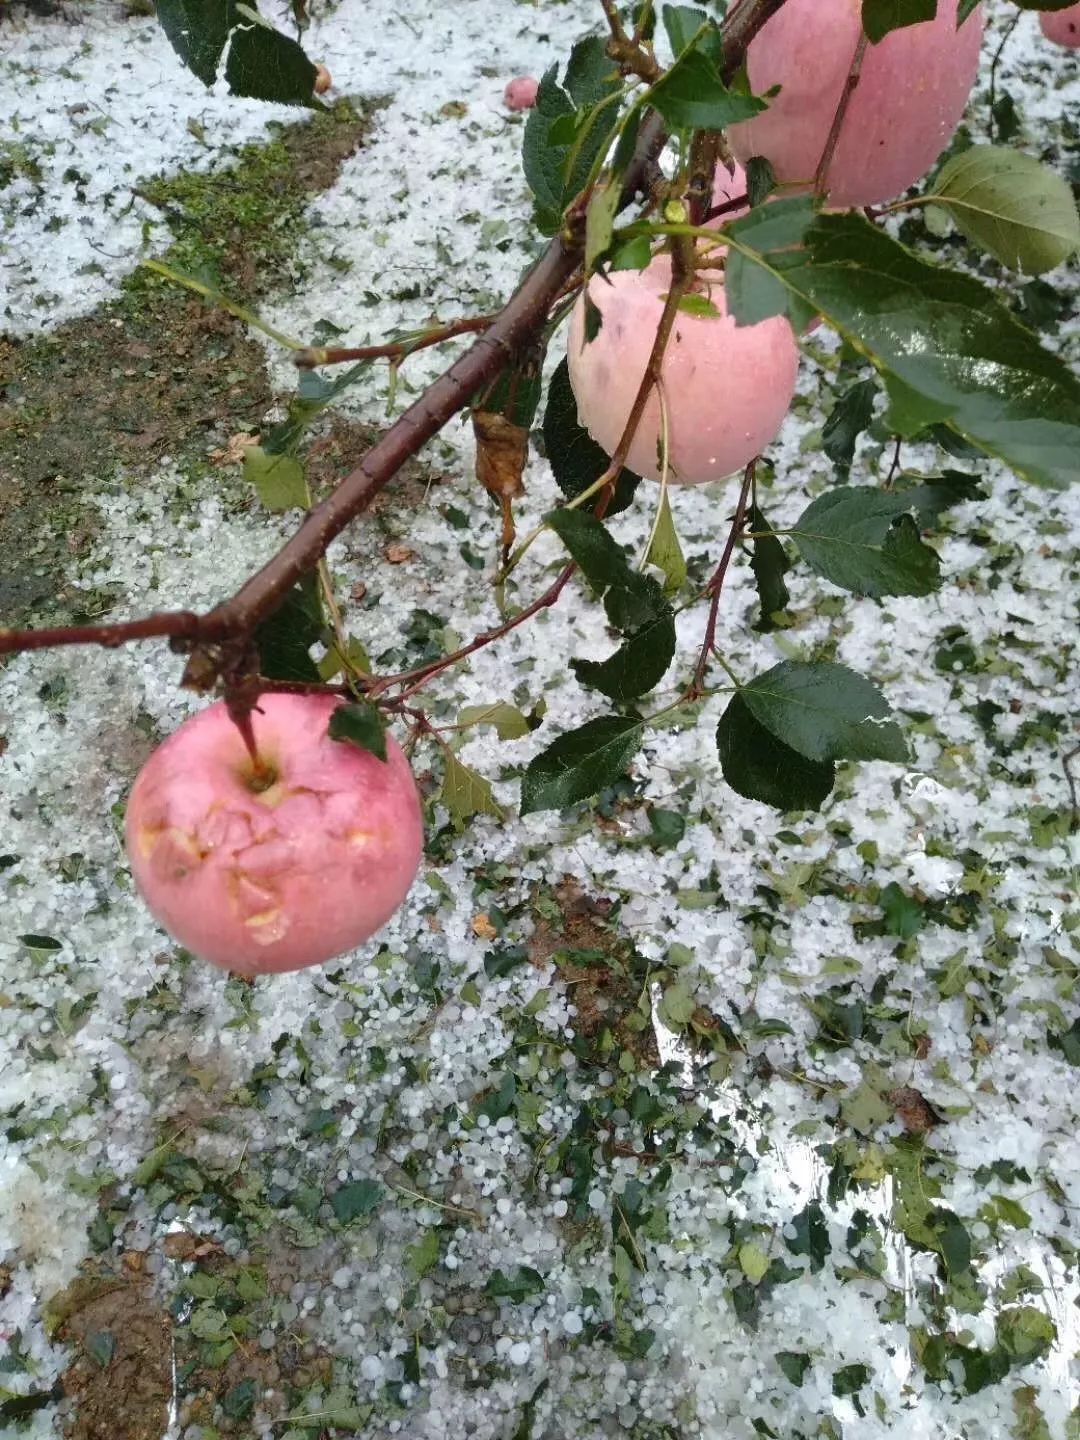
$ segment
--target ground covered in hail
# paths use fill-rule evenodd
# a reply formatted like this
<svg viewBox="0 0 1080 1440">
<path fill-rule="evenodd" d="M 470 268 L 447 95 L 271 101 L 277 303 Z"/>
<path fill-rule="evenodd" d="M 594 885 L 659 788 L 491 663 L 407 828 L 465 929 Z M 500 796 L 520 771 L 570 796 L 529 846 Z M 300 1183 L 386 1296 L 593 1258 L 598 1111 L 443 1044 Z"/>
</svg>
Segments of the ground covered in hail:
<svg viewBox="0 0 1080 1440">
<path fill-rule="evenodd" d="M 338 964 L 246 985 L 177 951 L 134 895 L 120 840 L 125 795 L 150 748 L 195 707 L 165 646 L 19 657 L 0 670 L 0 1427 L 4 1436 L 543 1440 L 1014 1436 L 1026 1440 L 1077 1435 L 1078 1012 L 1073 788 L 1063 758 L 1073 746 L 1077 496 L 1031 491 L 996 466 L 959 457 L 979 489 L 949 512 L 936 539 L 947 585 L 927 599 L 853 600 L 797 571 L 782 629 L 756 634 L 750 567 L 735 566 L 721 612 L 721 648 L 750 674 L 786 657 L 834 657 L 876 677 L 911 736 L 911 765 L 845 767 L 823 813 L 779 816 L 724 787 L 713 741 L 719 698 L 654 735 L 624 780 L 591 806 L 515 819 L 520 770 L 554 735 L 597 712 L 565 661 L 611 648 L 582 592 L 435 681 L 423 702 L 438 724 L 501 701 L 494 723 L 446 732 L 454 755 L 418 750 L 429 847 L 410 900 L 377 940 Z M 505 80 L 555 63 L 596 18 L 589 3 L 311 1 L 307 49 L 333 72 L 335 110 L 316 119 L 202 90 L 136 5 L 0 6 L 0 79 L 7 115 L 0 147 L 0 589 L 5 623 L 209 606 L 269 555 L 298 517 L 265 510 L 242 468 L 247 440 L 281 411 L 296 381 L 284 350 L 261 332 L 142 267 L 144 257 L 206 274 L 282 334 L 357 343 L 498 305 L 535 249 L 519 158 L 523 122 L 500 105 Z M 330 554 L 350 630 L 384 671 L 436 656 L 493 622 L 497 517 L 473 479 L 470 430 L 453 423 Z M 1008 134 L 1077 179 L 1078 58 L 1045 45 L 1027 13 L 990 70 L 1011 6 L 995 5 L 968 132 Z M 770 455 L 769 517 L 778 527 L 835 480 L 816 442 L 842 384 L 838 346 L 820 330 L 807 343 L 796 406 Z M 320 492 L 454 350 L 357 375 L 324 413 L 305 461 Z M 719 485 L 673 497 L 692 584 L 708 575 L 733 495 Z M 1076 267 L 1010 289 L 1010 301 L 1057 346 L 1076 349 Z M 931 218 L 904 222 L 909 243 L 1001 278 Z M 560 557 L 542 541 L 516 573 L 515 602 L 539 593 Z M 536 448 L 519 519 L 528 527 L 556 495 Z M 859 440 L 852 476 L 883 476 L 893 449 L 873 428 Z M 681 610 L 679 690 L 704 631 L 700 604 Z M 652 491 L 614 525 L 637 550 L 648 532 Z M 908 471 L 939 466 L 940 455 L 906 450 Z"/>
</svg>

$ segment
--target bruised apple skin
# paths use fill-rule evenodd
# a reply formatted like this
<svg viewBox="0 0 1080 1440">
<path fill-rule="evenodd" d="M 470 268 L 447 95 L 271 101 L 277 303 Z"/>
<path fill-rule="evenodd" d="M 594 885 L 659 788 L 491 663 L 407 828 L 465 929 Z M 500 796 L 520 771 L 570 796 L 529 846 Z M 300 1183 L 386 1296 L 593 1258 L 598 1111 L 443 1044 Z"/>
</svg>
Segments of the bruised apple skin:
<svg viewBox="0 0 1080 1440">
<path fill-rule="evenodd" d="M 738 326 L 727 313 L 722 280 L 716 279 L 701 289 L 720 313 L 712 317 L 678 312 L 663 358 L 661 376 L 668 419 L 669 483 L 691 485 L 721 479 L 741 469 L 774 439 L 788 410 L 797 377 L 798 352 L 789 322 L 779 315 L 750 326 Z M 648 362 L 671 281 L 671 258 L 661 254 L 644 271 L 619 271 L 591 280 L 588 295 L 603 317 L 599 333 L 586 345 L 584 299 L 580 296 L 571 321 L 568 356 L 570 377 L 581 424 L 610 456 L 619 442 Z M 660 402 L 655 389 L 648 399 L 625 463 L 643 477 L 659 480 Z"/>
<path fill-rule="evenodd" d="M 866 49 L 859 82 L 852 96 L 828 174 L 828 204 L 838 209 L 874 205 L 901 193 L 926 174 L 950 140 L 964 112 L 978 69 L 984 22 L 981 5 L 956 30 L 957 0 L 939 0 L 936 18 L 894 31 Z M 861 34 L 861 0 L 788 0 L 753 39 L 747 54 L 748 79 L 755 94 L 779 85 L 783 88 L 765 113 L 729 128 L 728 139 L 733 154 L 744 164 L 755 154 L 768 158 L 780 183 L 813 183 Z"/>
<path fill-rule="evenodd" d="M 242 737 L 221 701 L 185 721 L 151 756 L 135 781 L 126 813 L 126 845 L 136 883 L 154 917 L 186 948 L 213 964 L 246 975 L 288 971 L 321 963 L 356 947 L 380 929 L 404 900 L 417 871 L 422 849 L 421 809 L 410 766 L 399 746 L 387 735 L 387 761 L 327 735 L 328 719 L 341 701 L 331 696 L 263 694 L 251 721 L 264 774 L 258 778 Z"/>
<path fill-rule="evenodd" d="M 1080 3 L 1063 10 L 1052 12 L 1041 12 L 1039 18 L 1042 31 L 1046 38 L 1067 48 L 1080 48 Z"/>
</svg>

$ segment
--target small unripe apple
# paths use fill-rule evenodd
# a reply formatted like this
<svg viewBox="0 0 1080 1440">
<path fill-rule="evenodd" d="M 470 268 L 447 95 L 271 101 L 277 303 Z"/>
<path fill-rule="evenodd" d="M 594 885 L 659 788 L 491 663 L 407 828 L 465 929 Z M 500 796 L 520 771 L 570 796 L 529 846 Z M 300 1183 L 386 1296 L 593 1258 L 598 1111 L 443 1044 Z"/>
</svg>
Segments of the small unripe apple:
<svg viewBox="0 0 1080 1440">
<path fill-rule="evenodd" d="M 660 370 L 668 422 L 670 483 L 697 484 L 723 478 L 741 469 L 775 438 L 790 404 L 797 376 L 798 352 L 789 322 L 778 315 L 753 325 L 738 326 L 727 313 L 723 282 L 699 273 L 696 283 L 699 298 L 710 301 L 717 314 L 677 313 Z M 569 371 L 581 424 L 610 456 L 619 442 L 647 366 L 671 281 L 671 257 L 661 254 L 644 271 L 618 271 L 591 279 L 588 294 L 603 318 L 599 333 L 586 345 L 584 296 L 579 298 L 570 324 Z M 660 479 L 661 403 L 654 388 L 648 399 L 625 463 L 630 469 L 649 479 Z"/>
<path fill-rule="evenodd" d="M 538 90 L 538 81 L 530 76 L 522 76 L 512 79 L 505 88 L 503 99 L 507 108 L 513 111 L 526 110 L 535 107 Z"/>
<path fill-rule="evenodd" d="M 399 746 L 386 736 L 386 762 L 352 744 L 328 737 L 328 721 L 341 701 L 330 695 L 263 694 L 251 719 L 259 763 L 258 771 L 224 702 L 215 703 L 183 723 L 149 758 L 135 781 L 126 813 L 126 845 L 136 883 L 154 917 L 186 948 L 214 964 L 246 975 L 286 971 L 322 963 L 363 943 L 386 922 L 403 901 L 416 874 L 422 850 L 421 808 L 409 764 Z"/>
<path fill-rule="evenodd" d="M 1050 40 L 1068 48 L 1080 48 L 1080 4 L 1076 4 L 1063 10 L 1052 12 L 1045 11 L 1040 13 L 1040 24 L 1043 34 Z"/>
<path fill-rule="evenodd" d="M 868 46 L 828 172 L 828 204 L 840 208 L 874 205 L 903 192 L 928 172 L 959 124 L 977 74 L 984 20 L 981 5 L 956 29 L 958 0 L 938 0 L 936 18 L 890 32 L 879 43 Z M 744 164 L 755 154 L 769 159 L 780 183 L 813 183 L 861 35 L 861 0 L 788 0 L 752 40 L 746 56 L 751 89 L 760 94 L 779 84 L 782 88 L 765 113 L 731 127 L 727 136 L 733 153 Z"/>
</svg>

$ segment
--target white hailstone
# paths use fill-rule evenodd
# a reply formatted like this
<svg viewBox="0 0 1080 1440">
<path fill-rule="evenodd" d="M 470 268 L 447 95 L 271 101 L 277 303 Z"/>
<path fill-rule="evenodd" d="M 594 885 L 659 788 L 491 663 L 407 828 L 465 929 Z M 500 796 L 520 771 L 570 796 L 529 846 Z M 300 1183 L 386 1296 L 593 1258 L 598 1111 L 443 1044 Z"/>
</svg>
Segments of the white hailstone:
<svg viewBox="0 0 1080 1440">
<path fill-rule="evenodd" d="M 531 1355 L 531 1347 L 526 1341 L 519 1341 L 511 1346 L 509 1353 L 510 1364 L 519 1367 L 525 1366 L 529 1362 Z"/>
</svg>

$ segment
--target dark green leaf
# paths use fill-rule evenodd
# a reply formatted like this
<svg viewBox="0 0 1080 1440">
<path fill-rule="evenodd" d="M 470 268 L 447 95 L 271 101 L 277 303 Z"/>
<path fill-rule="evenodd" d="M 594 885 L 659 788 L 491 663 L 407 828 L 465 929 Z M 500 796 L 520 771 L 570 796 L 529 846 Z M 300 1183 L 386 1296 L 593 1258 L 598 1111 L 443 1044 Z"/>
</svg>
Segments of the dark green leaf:
<svg viewBox="0 0 1080 1440">
<path fill-rule="evenodd" d="M 261 673 L 266 678 L 318 683 L 321 679 L 318 669 L 310 655 L 310 648 L 322 638 L 325 622 L 316 577 L 310 572 L 289 592 L 277 610 L 255 630 L 254 639 L 259 652 Z"/>
<path fill-rule="evenodd" d="M 21 943 L 30 949 L 51 952 L 62 949 L 62 943 L 51 936 L 34 933 L 27 933 L 17 936 Z"/>
<path fill-rule="evenodd" d="M 791 1220 L 789 1228 L 795 1230 L 792 1238 L 786 1239 L 787 1247 L 792 1253 L 809 1257 L 811 1272 L 816 1273 L 822 1269 L 826 1258 L 831 1251 L 828 1228 L 820 1202 L 815 1200 L 811 1202 Z"/>
<path fill-rule="evenodd" d="M 674 615 L 669 607 L 667 612 L 629 632 L 625 641 L 613 655 L 601 662 L 575 659 L 570 663 L 581 683 L 620 703 L 638 698 L 653 688 L 668 670 L 676 648 L 676 633 Z"/>
<path fill-rule="evenodd" d="M 832 1386 L 833 1394 L 838 1397 L 854 1395 L 868 1383 L 870 1376 L 870 1371 L 868 1365 L 857 1363 L 840 1368 L 834 1372 L 832 1379 Z"/>
<path fill-rule="evenodd" d="M 515 1074 L 509 1070 L 504 1072 L 498 1085 L 492 1088 L 477 1107 L 477 1114 L 485 1116 L 493 1123 L 509 1114 L 514 1105 L 517 1089 Z"/>
<path fill-rule="evenodd" d="M 810 1355 L 800 1352 L 782 1351 L 777 1353 L 776 1359 L 781 1370 L 790 1383 L 797 1387 L 801 1387 L 806 1373 L 812 1364 Z"/>
<path fill-rule="evenodd" d="M 109 1365 L 115 1353 L 116 1347 L 116 1337 L 111 1331 L 90 1331 L 86 1336 L 84 1343 L 85 1350 L 99 1367 L 103 1369 Z"/>
<path fill-rule="evenodd" d="M 208 87 L 215 82 L 220 61 L 230 30 L 238 22 L 236 0 L 157 0 L 157 16 L 166 36 L 183 63 Z"/>
<path fill-rule="evenodd" d="M 621 778 L 640 746 L 644 733 L 644 722 L 634 718 L 613 715 L 596 718 L 576 730 L 563 734 L 529 764 L 522 782 L 521 815 L 549 809 L 561 809 L 592 796 Z"/>
<path fill-rule="evenodd" d="M 1058 1035 L 1051 1035 L 1049 1039 L 1052 1047 L 1059 1050 L 1069 1064 L 1080 1067 L 1080 1018 L 1077 1018 L 1067 1030 Z"/>
<path fill-rule="evenodd" d="M 577 108 L 591 107 L 612 93 L 619 80 L 618 66 L 607 56 L 605 39 L 597 35 L 591 35 L 574 44 L 564 75 L 564 88 Z"/>
<path fill-rule="evenodd" d="M 564 358 L 554 372 L 549 389 L 543 424 L 543 433 L 547 458 L 556 482 L 563 494 L 572 499 L 593 484 L 607 470 L 609 458 L 578 421 L 577 405 L 569 379 L 568 363 Z M 628 507 L 641 480 L 634 472 L 622 469 L 606 514 L 614 515 Z"/>
<path fill-rule="evenodd" d="M 924 907 L 920 902 L 905 893 L 896 882 L 890 882 L 882 891 L 879 897 L 879 902 L 884 914 L 884 932 L 905 940 L 917 934 L 923 927 L 925 916 Z"/>
<path fill-rule="evenodd" d="M 485 955 L 483 963 L 486 976 L 490 979 L 503 978 L 528 960 L 528 948 L 521 945 L 504 945 L 491 950 Z"/>
<path fill-rule="evenodd" d="M 724 779 L 739 794 L 783 810 L 818 810 L 831 791 L 836 777 L 834 763 L 809 760 L 779 740 L 757 721 L 739 694 L 735 694 L 722 716 L 717 729 L 717 745 Z"/>
<path fill-rule="evenodd" d="M 222 1398 L 221 1403 L 224 1414 L 231 1420 L 244 1420 L 250 1417 L 254 1408 L 256 1393 L 255 1381 L 250 1377 L 242 1380 L 228 1390 Z"/>
<path fill-rule="evenodd" d="M 809 568 L 844 589 L 876 598 L 888 595 L 927 595 L 940 585 L 938 555 L 920 540 L 919 530 L 910 513 L 914 506 L 910 491 L 887 491 L 868 486 L 840 487 L 825 493 L 808 506 L 790 530 Z"/>
<path fill-rule="evenodd" d="M 650 262 L 652 254 L 651 243 L 648 236 L 642 235 L 625 243 L 615 249 L 608 268 L 612 271 L 631 270 L 640 270 L 646 268 Z"/>
<path fill-rule="evenodd" d="M 979 144 L 951 158 L 940 171 L 933 193 L 934 203 L 947 209 L 963 234 L 1006 266 L 1036 277 L 1060 265 L 1080 247 L 1080 218 L 1071 188 L 1065 179 L 1033 156 L 1012 148 Z"/>
<path fill-rule="evenodd" d="M 872 362 L 884 379 L 891 406 L 886 422 L 896 433 L 910 438 L 933 424 L 945 424 L 1035 483 L 1062 486 L 1080 475 L 1080 382 L 1061 357 L 1049 351 L 1005 309 L 995 293 L 970 276 L 939 267 L 914 255 L 863 217 L 852 214 L 820 214 L 807 225 L 803 250 L 759 245 L 761 217 L 775 210 L 791 215 L 800 202 L 779 200 L 754 211 L 724 231 L 731 243 L 726 274 L 727 302 L 741 323 L 786 311 L 796 324 L 798 313 L 819 312 Z M 746 275 L 747 270 L 759 269 L 766 278 L 758 284 Z M 772 217 L 774 232 L 782 217 Z"/>
<path fill-rule="evenodd" d="M 225 77 L 232 94 L 264 101 L 321 108 L 314 96 L 316 68 L 297 42 L 264 22 L 257 23 L 242 16 L 240 22 L 233 31 L 226 64 Z"/>
<path fill-rule="evenodd" d="M 781 542 L 776 537 L 760 509 L 753 505 L 747 513 L 747 528 L 753 534 L 751 568 L 754 574 L 760 605 L 760 616 L 754 627 L 759 633 L 768 633 L 777 628 L 774 617 L 787 608 L 790 596 L 784 577 L 791 567 L 787 554 Z"/>
<path fill-rule="evenodd" d="M 845 479 L 851 465 L 858 436 L 869 427 L 873 417 L 874 401 L 878 391 L 877 382 L 871 378 L 854 383 L 839 397 L 826 421 L 822 434 L 822 449 Z"/>
<path fill-rule="evenodd" d="M 674 613 L 659 584 L 651 577 L 631 570 L 626 556 L 597 517 L 584 511 L 563 509 L 549 513 L 545 518 L 561 539 L 604 605 L 609 622 L 626 635 L 626 641 L 614 655 L 602 662 L 575 660 L 572 665 L 580 681 L 619 701 L 634 699 L 650 690 L 665 673 L 674 655 L 676 644 Z"/>
<path fill-rule="evenodd" d="M 695 47 L 682 55 L 653 87 L 649 93 L 650 102 L 672 128 L 721 129 L 750 118 L 768 108 L 765 102 L 751 95 L 728 91 L 715 64 L 700 48 Z"/>
<path fill-rule="evenodd" d="M 686 817 L 679 812 L 651 805 L 646 812 L 652 834 L 652 844 L 659 849 L 666 849 L 675 846 L 683 839 L 686 829 Z"/>
<path fill-rule="evenodd" d="M 864 31 L 872 43 L 876 44 L 892 31 L 932 19 L 936 16 L 938 0 L 862 0 L 862 22 Z"/>
<path fill-rule="evenodd" d="M 908 757 L 907 746 L 880 691 L 867 679 L 844 666 L 828 662 L 805 663 L 786 660 L 745 685 L 738 695 L 757 721 L 785 745 L 812 761 L 827 762 L 841 759 L 904 762 Z"/>
<path fill-rule="evenodd" d="M 926 1221 L 936 1234 L 938 1245 L 950 1279 L 954 1279 L 970 1271 L 972 1250 L 970 1236 L 961 1221 L 951 1210 L 941 1208 L 929 1210 Z"/>
<path fill-rule="evenodd" d="M 382 1186 L 369 1178 L 345 1184 L 337 1189 L 330 1198 L 331 1207 L 339 1222 L 346 1225 L 373 1212 L 380 1203 L 384 1193 Z"/>
<path fill-rule="evenodd" d="M 541 77 L 535 106 L 529 113 L 525 127 L 522 156 L 525 177 L 536 201 L 540 228 L 548 234 L 557 229 L 563 206 L 564 185 L 563 169 L 567 154 L 567 146 L 552 143 L 550 136 L 551 127 L 561 116 L 573 114 L 574 105 L 557 82 L 557 67 L 553 66 Z"/>
<path fill-rule="evenodd" d="M 486 1293 L 493 1298 L 507 1299 L 518 1305 L 531 1296 L 540 1293 L 544 1287 L 544 1281 L 540 1273 L 528 1266 L 517 1266 L 507 1273 L 497 1268 L 490 1276 L 485 1287 Z"/>
<path fill-rule="evenodd" d="M 372 754 L 385 763 L 387 757 L 386 740 L 386 727 L 382 712 L 375 706 L 367 702 L 355 702 L 338 706 L 331 715 L 328 727 L 328 734 L 331 739 L 346 742 Z"/>
<path fill-rule="evenodd" d="M 762 205 L 776 189 L 777 181 L 774 169 L 768 159 L 762 156 L 754 156 L 749 158 L 745 167 L 748 200 L 751 208 Z"/>
</svg>

